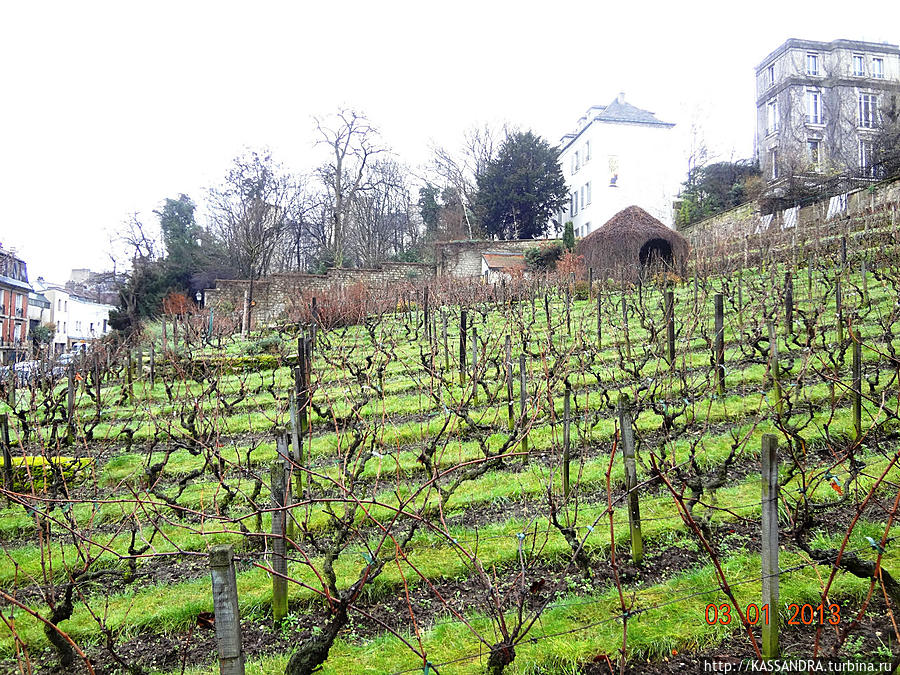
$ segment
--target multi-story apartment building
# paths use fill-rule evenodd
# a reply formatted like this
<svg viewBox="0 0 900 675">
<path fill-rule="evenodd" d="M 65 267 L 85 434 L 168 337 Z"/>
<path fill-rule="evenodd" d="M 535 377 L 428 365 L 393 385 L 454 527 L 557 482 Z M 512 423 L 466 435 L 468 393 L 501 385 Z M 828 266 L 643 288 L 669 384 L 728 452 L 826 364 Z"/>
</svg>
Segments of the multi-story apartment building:
<svg viewBox="0 0 900 675">
<path fill-rule="evenodd" d="M 4 249 L 0 245 L 0 363 L 6 364 L 14 362 L 29 352 L 28 335 L 28 297 L 32 289 L 28 282 L 26 263 L 13 252 Z"/>
<path fill-rule="evenodd" d="M 776 179 L 784 175 L 813 172 L 846 172 L 866 177 L 874 177 L 873 141 L 884 111 L 900 104 L 900 49 L 897 45 L 846 40 L 821 42 L 791 38 L 770 53 L 756 68 L 757 100 L 757 122 L 756 149 L 760 166 L 768 180 Z"/>
<path fill-rule="evenodd" d="M 657 119 L 653 113 L 636 107 L 625 101 L 624 93 L 605 106 L 591 106 L 579 120 L 575 130 L 561 137 L 560 163 L 570 194 L 568 207 L 559 215 L 559 223 L 572 220 L 576 236 L 583 237 L 602 225 L 618 212 L 630 205 L 639 206 L 661 221 L 671 226 L 673 219 L 672 203 L 678 188 L 676 161 L 672 152 L 672 124 Z"/>
</svg>

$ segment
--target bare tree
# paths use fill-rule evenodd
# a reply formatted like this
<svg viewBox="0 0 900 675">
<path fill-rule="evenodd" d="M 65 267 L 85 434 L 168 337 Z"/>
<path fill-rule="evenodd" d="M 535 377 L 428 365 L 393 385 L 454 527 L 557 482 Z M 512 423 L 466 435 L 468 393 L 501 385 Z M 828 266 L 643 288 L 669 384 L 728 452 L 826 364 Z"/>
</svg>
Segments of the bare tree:
<svg viewBox="0 0 900 675">
<path fill-rule="evenodd" d="M 358 191 L 351 205 L 351 218 L 347 228 L 347 251 L 359 266 L 372 266 L 415 245 L 418 238 L 418 227 L 411 215 L 410 189 L 408 183 L 408 173 L 405 168 L 393 159 L 388 158 L 372 163 L 366 182 L 366 188 Z"/>
<path fill-rule="evenodd" d="M 332 156 L 318 171 L 323 188 L 322 201 L 321 237 L 323 246 L 331 255 L 334 265 L 340 267 L 345 262 L 346 232 L 351 216 L 354 200 L 359 191 L 366 188 L 367 169 L 373 157 L 384 151 L 378 144 L 378 132 L 365 116 L 351 109 L 340 109 L 331 119 L 316 118 L 315 122 L 320 137 L 317 143 L 328 147 Z"/>
<path fill-rule="evenodd" d="M 464 134 L 463 142 L 459 151 L 454 153 L 443 147 L 433 147 L 432 170 L 452 193 L 445 195 L 445 204 L 456 204 L 464 221 L 469 238 L 473 237 L 477 227 L 472 208 L 477 188 L 477 178 L 494 158 L 497 151 L 505 139 L 514 129 L 505 124 L 499 129 L 486 124 L 470 128 Z"/>
<path fill-rule="evenodd" d="M 250 151 L 244 155 L 236 157 L 222 184 L 208 191 L 211 229 L 220 240 L 240 276 L 249 280 L 248 310 L 252 306 L 253 282 L 269 272 L 272 261 L 296 212 L 301 192 L 294 178 L 274 162 L 269 152 Z M 246 320 L 249 327 L 249 314 Z"/>
</svg>

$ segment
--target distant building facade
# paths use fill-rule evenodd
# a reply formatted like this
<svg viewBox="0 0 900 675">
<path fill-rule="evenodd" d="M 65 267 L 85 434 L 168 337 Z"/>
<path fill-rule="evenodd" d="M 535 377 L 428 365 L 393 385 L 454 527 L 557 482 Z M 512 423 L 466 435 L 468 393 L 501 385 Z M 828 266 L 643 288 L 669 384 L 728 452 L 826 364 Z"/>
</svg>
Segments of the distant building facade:
<svg viewBox="0 0 900 675">
<path fill-rule="evenodd" d="M 873 139 L 885 108 L 897 107 L 900 93 L 900 49 L 897 45 L 846 40 L 821 42 L 791 38 L 763 59 L 756 68 L 757 114 L 756 152 L 760 167 L 768 180 L 776 180 L 787 173 L 845 171 L 873 178 Z"/>
<path fill-rule="evenodd" d="M 29 350 L 28 331 L 29 327 L 28 316 L 28 297 L 32 289 L 28 282 L 26 263 L 13 252 L 0 247 L 0 363 L 5 364 L 13 363 L 26 355 Z"/>
<path fill-rule="evenodd" d="M 673 157 L 672 124 L 657 119 L 653 113 L 636 107 L 625 101 L 624 93 L 606 106 L 593 106 L 580 118 L 574 131 L 563 136 L 560 142 L 560 163 L 569 191 L 569 203 L 559 216 L 559 223 L 572 220 L 576 237 L 584 237 L 601 226 L 615 214 L 630 205 L 637 205 L 671 228 L 673 221 L 673 201 L 678 189 L 676 166 L 677 158 Z"/>
<path fill-rule="evenodd" d="M 115 307 L 111 305 L 100 303 L 72 294 L 63 286 L 49 285 L 42 289 L 42 294 L 49 303 L 49 322 L 54 326 L 53 351 L 57 354 L 74 349 L 82 349 L 95 340 L 100 339 L 110 333 L 109 314 Z"/>
</svg>

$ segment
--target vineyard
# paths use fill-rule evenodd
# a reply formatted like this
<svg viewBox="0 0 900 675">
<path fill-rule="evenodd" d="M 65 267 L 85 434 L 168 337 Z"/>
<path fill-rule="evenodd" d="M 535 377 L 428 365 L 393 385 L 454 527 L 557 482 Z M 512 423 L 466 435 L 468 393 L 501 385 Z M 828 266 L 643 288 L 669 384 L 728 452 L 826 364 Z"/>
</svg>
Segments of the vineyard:
<svg viewBox="0 0 900 675">
<path fill-rule="evenodd" d="M 0 540 L 0 671 L 12 673 L 313 673 L 625 673 L 702 672 L 701 656 L 835 656 L 891 662 L 899 655 L 900 551 L 893 526 L 900 502 L 900 232 L 886 222 L 879 228 L 756 236 L 733 245 L 695 250 L 687 279 L 649 271 L 637 285 L 583 274 L 517 279 L 493 286 L 459 282 L 319 298 L 296 317 L 240 335 L 240 320 L 200 316 L 148 327 L 138 339 L 96 350 L 61 373 L 50 370 L 4 381 L 0 441 L 4 447 Z"/>
</svg>

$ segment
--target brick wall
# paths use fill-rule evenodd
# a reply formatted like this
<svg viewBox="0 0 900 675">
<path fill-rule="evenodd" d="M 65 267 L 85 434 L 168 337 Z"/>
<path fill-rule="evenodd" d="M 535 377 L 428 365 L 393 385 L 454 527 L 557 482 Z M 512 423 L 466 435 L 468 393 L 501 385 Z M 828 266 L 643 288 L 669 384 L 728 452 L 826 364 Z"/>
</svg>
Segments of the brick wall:
<svg viewBox="0 0 900 675">
<path fill-rule="evenodd" d="M 266 321 L 289 315 L 302 306 L 307 306 L 313 296 L 335 292 L 358 285 L 371 289 L 389 287 L 395 289 L 407 284 L 411 285 L 432 279 L 435 275 L 435 267 L 429 264 L 411 263 L 385 263 L 375 269 L 331 269 L 324 275 L 301 274 L 297 273 L 272 275 L 264 279 L 253 282 L 252 296 L 255 303 L 253 314 L 255 321 Z M 250 287 L 250 282 L 245 280 L 216 280 L 216 288 L 206 290 L 206 304 L 221 316 L 235 313 L 239 316 L 243 308 L 244 294 Z"/>
</svg>

